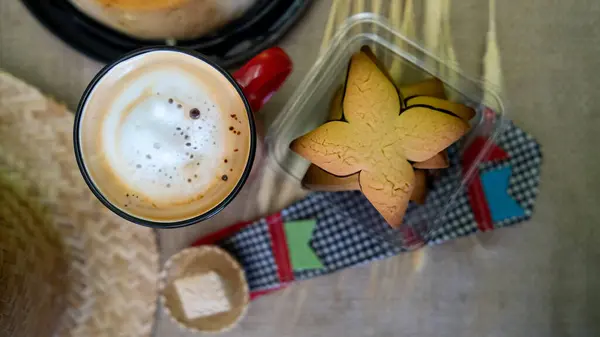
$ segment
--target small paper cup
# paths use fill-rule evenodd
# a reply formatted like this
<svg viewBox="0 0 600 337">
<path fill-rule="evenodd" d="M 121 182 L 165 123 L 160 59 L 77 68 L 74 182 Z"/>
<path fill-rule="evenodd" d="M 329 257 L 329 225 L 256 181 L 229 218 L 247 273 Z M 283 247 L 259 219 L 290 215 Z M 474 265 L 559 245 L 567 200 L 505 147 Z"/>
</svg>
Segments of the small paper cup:
<svg viewBox="0 0 600 337">
<path fill-rule="evenodd" d="M 165 264 L 161 273 L 159 286 L 160 292 L 160 300 L 165 311 L 175 323 L 185 330 L 198 333 L 221 333 L 234 329 L 245 315 L 250 301 L 248 284 L 245 278 L 244 272 L 240 265 L 229 253 L 216 246 L 200 246 L 185 249 L 171 257 Z M 231 310 L 211 316 L 188 320 L 185 315 L 178 295 L 174 286 L 175 280 L 209 272 L 213 271 L 219 274 L 224 283 L 227 296 L 231 304 Z"/>
</svg>

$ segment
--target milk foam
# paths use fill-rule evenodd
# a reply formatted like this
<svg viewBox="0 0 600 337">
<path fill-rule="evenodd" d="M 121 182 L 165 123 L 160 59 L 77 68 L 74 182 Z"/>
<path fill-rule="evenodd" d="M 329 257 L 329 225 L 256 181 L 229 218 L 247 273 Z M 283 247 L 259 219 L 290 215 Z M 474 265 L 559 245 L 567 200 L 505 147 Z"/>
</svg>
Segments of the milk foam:
<svg viewBox="0 0 600 337">
<path fill-rule="evenodd" d="M 172 67 L 140 75 L 125 87 L 108 108 L 102 132 L 102 147 L 109 165 L 113 169 L 116 176 L 137 192 L 152 200 L 155 204 L 185 202 L 194 198 L 207 189 L 215 182 L 215 174 L 225 155 L 223 113 L 207 94 L 203 84 L 180 68 Z M 198 109 L 201 116 L 194 120 L 190 115 L 191 109 Z"/>
<path fill-rule="evenodd" d="M 221 72 L 202 60 L 182 52 L 161 50 L 147 52 L 134 56 L 111 67 L 96 83 L 86 99 L 79 122 L 79 140 L 81 155 L 89 178 L 105 199 L 124 212 L 137 217 L 158 222 L 170 222 L 184 220 L 203 214 L 216 207 L 228 197 L 243 179 L 253 157 L 251 120 L 245 103 L 235 86 Z"/>
</svg>

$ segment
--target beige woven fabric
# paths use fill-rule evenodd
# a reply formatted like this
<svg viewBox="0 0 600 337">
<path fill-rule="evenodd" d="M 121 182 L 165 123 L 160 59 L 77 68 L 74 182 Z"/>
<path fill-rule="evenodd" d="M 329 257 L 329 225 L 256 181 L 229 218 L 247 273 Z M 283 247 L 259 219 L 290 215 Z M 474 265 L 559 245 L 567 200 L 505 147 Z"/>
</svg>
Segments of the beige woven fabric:
<svg viewBox="0 0 600 337">
<path fill-rule="evenodd" d="M 60 323 L 58 336 L 149 336 L 152 331 L 156 305 L 158 273 L 159 269 L 156 236 L 153 230 L 128 223 L 109 212 L 94 198 L 81 177 L 74 158 L 72 137 L 73 115 L 61 105 L 43 96 L 40 92 L 8 74 L 0 72 L 0 174 L 24 191 L 24 199 L 31 203 L 42 207 L 50 222 L 61 235 L 66 245 L 69 262 L 68 278 L 71 290 L 65 295 L 68 305 Z M 16 317 L 22 320 L 30 317 Z"/>
<path fill-rule="evenodd" d="M 68 288 L 65 278 L 67 271 L 67 261 L 63 242 L 38 205 L 31 204 L 24 199 L 27 192 L 9 180 L 0 171 L 0 337 L 19 336 L 36 337 L 48 336 L 48 331 L 54 331 L 57 322 L 65 308 L 66 302 L 64 296 Z"/>
</svg>

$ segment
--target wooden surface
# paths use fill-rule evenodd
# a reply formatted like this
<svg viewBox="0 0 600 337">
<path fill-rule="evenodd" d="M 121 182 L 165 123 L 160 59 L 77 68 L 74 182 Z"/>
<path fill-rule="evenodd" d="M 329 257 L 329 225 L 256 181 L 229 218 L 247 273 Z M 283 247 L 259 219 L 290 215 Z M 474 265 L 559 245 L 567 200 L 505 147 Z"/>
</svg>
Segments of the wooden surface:
<svg viewBox="0 0 600 337">
<path fill-rule="evenodd" d="M 545 157 L 542 172 L 541 190 L 533 220 L 523 225 L 422 250 L 370 265 L 305 282 L 252 303 L 247 319 L 228 336 L 510 336 L 600 336 L 600 223 L 600 160 L 597 155 L 597 146 L 600 142 L 598 103 L 600 95 L 600 5 L 596 0 L 562 1 L 527 0 L 498 0 L 498 29 L 510 118 L 541 141 Z M 16 0 L 0 0 L 0 66 L 74 107 L 86 84 L 101 65 L 73 51 L 41 28 Z M 273 169 L 258 170 L 235 203 L 209 222 L 189 228 L 159 232 L 164 259 L 193 241 L 196 236 L 239 220 L 248 219 L 280 209 L 301 193 L 296 184 L 285 179 Z M 295 60 L 296 68 L 290 80 L 264 111 L 266 122 L 272 120 L 316 58 L 331 0 L 318 0 L 304 21 L 282 44 Z M 453 1 L 452 22 L 455 47 L 461 67 L 472 76 L 480 76 L 487 23 L 487 2 L 479 0 Z M 187 336 L 160 314 L 155 336 Z"/>
</svg>

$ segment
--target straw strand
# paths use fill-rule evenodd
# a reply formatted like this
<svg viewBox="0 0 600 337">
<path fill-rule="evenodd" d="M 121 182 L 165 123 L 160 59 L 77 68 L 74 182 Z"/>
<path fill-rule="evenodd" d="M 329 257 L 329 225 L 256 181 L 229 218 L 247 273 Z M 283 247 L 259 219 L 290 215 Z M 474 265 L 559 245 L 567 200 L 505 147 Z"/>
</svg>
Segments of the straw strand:
<svg viewBox="0 0 600 337">
<path fill-rule="evenodd" d="M 333 36 L 334 32 L 334 28 L 336 25 L 336 15 L 333 14 L 337 12 L 340 2 L 343 0 L 333 0 L 331 11 L 325 28 L 321 46 L 320 53 L 323 53 L 328 46 Z"/>
<path fill-rule="evenodd" d="M 485 89 L 483 100 L 483 104 L 484 104 L 497 112 L 500 108 L 496 103 L 496 101 L 490 96 L 490 89 L 498 94 L 501 94 L 503 88 L 503 84 L 501 64 L 501 58 L 497 40 L 496 25 L 496 0 L 489 0 L 489 26 L 486 38 L 486 52 L 484 58 L 484 70 L 483 68 Z"/>
<path fill-rule="evenodd" d="M 451 22 L 451 0 L 445 0 L 444 3 L 442 22 L 442 44 L 441 42 L 443 57 L 447 65 L 443 65 L 440 69 L 445 80 L 449 83 L 451 87 L 456 87 L 458 79 L 455 69 L 458 69 L 458 60 L 453 45 Z M 456 100 L 453 90 L 448 92 L 449 100 Z"/>
<path fill-rule="evenodd" d="M 425 5 L 424 36 L 424 40 L 425 48 L 431 53 L 437 54 L 439 45 L 439 39 L 441 27 L 441 8 L 442 8 L 440 0 L 429 0 L 424 3 Z M 431 63 L 430 66 L 434 66 Z"/>
<path fill-rule="evenodd" d="M 394 28 L 404 33 L 403 28 L 407 25 L 401 20 L 406 20 L 407 14 L 407 10 L 402 16 L 402 7 L 403 1 L 400 0 L 392 1 L 390 12 L 390 17 Z M 402 62 L 399 58 L 394 58 L 390 67 L 390 75 L 395 81 L 399 82 L 402 74 Z M 395 36 L 395 44 L 398 45 L 402 44 L 402 40 Z M 413 3 L 412 0 L 407 0 L 407 7 L 409 2 Z"/>
</svg>

